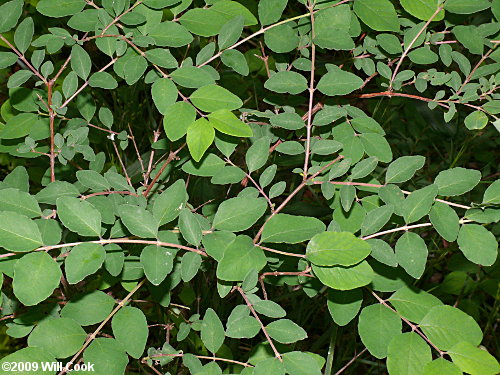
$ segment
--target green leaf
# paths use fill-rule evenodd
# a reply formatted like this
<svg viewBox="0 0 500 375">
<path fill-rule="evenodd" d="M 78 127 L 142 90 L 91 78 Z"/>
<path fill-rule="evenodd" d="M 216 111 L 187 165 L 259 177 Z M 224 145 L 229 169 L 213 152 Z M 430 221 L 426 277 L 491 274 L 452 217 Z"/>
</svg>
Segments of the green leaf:
<svg viewBox="0 0 500 375">
<path fill-rule="evenodd" d="M 216 129 L 222 133 L 237 137 L 252 137 L 253 133 L 252 129 L 246 124 L 238 119 L 233 113 L 225 109 L 221 109 L 214 112 L 208 115 L 209 121 L 212 126 Z"/>
<path fill-rule="evenodd" d="M 134 56 L 126 60 L 124 70 L 125 80 L 128 85 L 133 85 L 142 77 L 146 70 L 148 66 L 147 60 L 142 56 Z"/>
<path fill-rule="evenodd" d="M 421 20 L 426 21 L 430 19 L 436 11 L 438 3 L 434 0 L 399 0 L 402 6 L 408 13 L 417 18 Z M 443 19 L 445 11 L 441 10 L 436 17 L 433 18 L 433 21 L 439 21 Z"/>
<path fill-rule="evenodd" d="M 292 28 L 289 24 L 285 24 L 266 30 L 264 36 L 264 40 L 267 47 L 276 53 L 287 53 L 293 50 L 298 47 L 299 43 L 299 38 L 296 29 Z"/>
<path fill-rule="evenodd" d="M 11 75 L 7 83 L 7 88 L 15 88 L 19 87 L 29 80 L 33 75 L 32 71 L 26 70 L 18 70 L 18 71 Z"/>
<path fill-rule="evenodd" d="M 196 117 L 196 111 L 194 107 L 188 103 L 181 101 L 183 102 L 178 102 L 168 107 L 164 113 L 163 124 L 164 129 L 167 136 L 171 141 L 175 141 L 183 137 L 187 132 L 188 127 L 195 121 Z"/>
<path fill-rule="evenodd" d="M 425 270 L 425 266 L 427 261 L 428 250 L 424 240 L 418 235 L 412 232 L 405 232 L 398 240 L 395 247 L 396 258 L 400 266 L 411 276 L 417 279 L 421 277 Z"/>
<path fill-rule="evenodd" d="M 190 66 L 186 66 L 178 69 L 172 72 L 171 76 L 175 83 L 179 84 L 181 86 L 189 88 L 199 88 L 203 86 L 213 84 L 214 82 L 214 78 L 207 71 L 203 69 Z"/>
<path fill-rule="evenodd" d="M 351 26 L 351 21 L 352 13 L 349 5 L 345 4 L 336 6 L 335 8 L 328 8 L 316 13 L 314 25 L 314 42 L 320 47 L 328 49 L 343 50 L 349 50 L 354 49 L 355 46 L 350 34 L 348 32 Z"/>
<path fill-rule="evenodd" d="M 104 249 L 101 244 L 83 243 L 73 247 L 65 261 L 65 269 L 67 280 L 70 284 L 75 284 L 81 281 L 87 276 L 95 273 L 102 265 L 105 259 L 106 254 Z"/>
<path fill-rule="evenodd" d="M 452 242 L 456 240 L 458 235 L 460 226 L 459 222 L 459 218 L 455 211 L 449 205 L 439 202 L 435 202 L 430 212 L 429 217 L 431 222 L 433 226 L 440 235 L 447 241 Z"/>
<path fill-rule="evenodd" d="M 404 156 L 397 159 L 390 164 L 387 170 L 385 180 L 386 184 L 391 183 L 400 183 L 405 182 L 412 178 L 416 171 L 420 169 L 424 166 L 425 161 L 425 157 L 421 156 Z"/>
<path fill-rule="evenodd" d="M 118 213 L 123 223 L 132 234 L 144 238 L 157 238 L 158 230 L 159 223 L 150 212 L 141 207 L 132 205 L 125 204 L 118 207 Z"/>
<path fill-rule="evenodd" d="M 227 21 L 225 17 L 219 13 L 211 9 L 201 8 L 196 8 L 189 10 L 180 17 L 179 21 L 184 26 L 192 33 L 198 35 L 206 37 L 217 35 L 220 31 L 222 27 Z"/>
<path fill-rule="evenodd" d="M 157 108 L 160 113 L 165 115 L 169 107 L 176 103 L 178 95 L 177 87 L 175 85 L 170 79 L 166 78 L 161 78 L 154 82 L 151 88 L 151 92 L 153 100 Z"/>
<path fill-rule="evenodd" d="M 167 21 L 152 26 L 149 30 L 148 35 L 154 39 L 156 46 L 165 47 L 174 47 L 178 48 L 189 44 L 193 41 L 193 37 L 185 27 L 175 22 Z"/>
<path fill-rule="evenodd" d="M 485 350 L 476 347 L 468 342 L 459 342 L 449 349 L 448 352 L 454 363 L 463 371 L 472 375 L 494 375 L 500 373 L 500 366 L 495 358 Z"/>
<path fill-rule="evenodd" d="M 82 11 L 86 4 L 84 0 L 40 0 L 37 5 L 36 8 L 38 12 L 46 16 L 58 18 L 73 15 Z"/>
<path fill-rule="evenodd" d="M 65 306 L 61 309 L 61 316 L 64 318 L 69 318 L 74 320 L 82 326 L 87 326 L 96 324 L 102 322 L 109 314 L 113 309 L 116 302 L 112 297 L 99 290 L 95 290 L 93 291 L 73 296 Z"/>
<path fill-rule="evenodd" d="M 62 197 L 76 197 L 80 195 L 79 191 L 74 185 L 69 183 L 65 181 L 55 181 L 48 184 L 48 185 L 35 195 L 36 199 L 41 203 L 45 203 L 55 205 L 57 198 Z"/>
<path fill-rule="evenodd" d="M 13 288 L 14 294 L 20 302 L 27 306 L 31 306 L 36 305 L 48 298 L 59 285 L 60 280 L 62 273 L 59 266 L 47 252 L 35 252 L 34 253 L 26 254 L 15 263 L 14 267 Z"/>
<path fill-rule="evenodd" d="M 114 316 L 111 323 L 113 334 L 115 338 L 123 347 L 130 356 L 134 358 L 139 358 L 143 354 L 148 336 L 148 327 L 146 319 L 142 311 L 134 307 L 124 306 Z"/>
<path fill-rule="evenodd" d="M 398 312 L 402 316 L 411 321 L 416 323 L 420 323 L 429 310 L 433 307 L 442 305 L 442 302 L 436 297 L 422 290 L 415 289 L 405 286 L 396 291 L 389 299 L 390 302 Z"/>
<path fill-rule="evenodd" d="M 199 270 L 202 263 L 202 259 L 200 254 L 193 252 L 187 252 L 182 256 L 181 263 L 181 277 L 184 282 L 189 282 L 195 277 Z"/>
<path fill-rule="evenodd" d="M 267 325 L 266 329 L 269 335 L 275 340 L 281 343 L 286 344 L 294 343 L 304 339 L 308 336 L 305 330 L 301 327 L 292 321 L 288 319 L 280 319 Z"/>
<path fill-rule="evenodd" d="M 12 117 L 8 119 L 4 127 L 0 129 L 0 139 L 12 139 L 26 136 L 26 135 L 30 134 L 32 127 L 36 124 L 38 120 L 38 116 L 33 113 L 22 113 Z"/>
<path fill-rule="evenodd" d="M 86 201 L 76 198 L 68 196 L 57 198 L 56 203 L 58 216 L 64 226 L 70 230 L 84 236 L 90 236 L 99 237 L 101 233 L 101 214 L 93 205 Z"/>
<path fill-rule="evenodd" d="M 15 27 L 22 13 L 23 9 L 24 1 L 20 0 L 13 0 L 5 3 L 0 6 L 0 14 L 2 14 L 2 18 L 0 20 L 0 33 L 4 33 L 9 31 Z"/>
<path fill-rule="evenodd" d="M 389 0 L 355 0 L 353 9 L 357 16 L 369 27 L 377 31 L 391 31 L 398 32 L 400 28 L 399 20 L 393 5 Z"/>
<path fill-rule="evenodd" d="M 250 270 L 253 269 L 259 271 L 266 265 L 267 260 L 263 250 L 258 247 L 254 246 L 253 242 L 249 236 L 238 236 L 225 250 L 222 258 L 219 262 L 217 268 L 217 277 L 222 280 L 227 281 L 242 281 Z"/>
<path fill-rule="evenodd" d="M 264 26 L 277 22 L 280 18 L 289 0 L 262 0 L 258 2 L 258 12 L 260 23 Z"/>
<path fill-rule="evenodd" d="M 355 74 L 341 70 L 337 68 L 334 70 L 329 72 L 322 76 L 319 82 L 318 81 L 317 89 L 322 93 L 329 96 L 340 96 L 349 94 L 358 89 L 363 85 L 363 80 Z"/>
<path fill-rule="evenodd" d="M 366 236 L 377 232 L 389 221 L 391 217 L 394 212 L 394 207 L 391 203 L 377 208 L 372 210 L 368 212 L 363 221 L 361 228 L 361 235 Z"/>
<path fill-rule="evenodd" d="M 17 363 L 34 362 L 38 364 L 45 363 L 50 363 L 55 362 L 55 358 L 51 355 L 45 351 L 40 348 L 36 347 L 26 347 L 6 356 L 0 361 L 1 367 L 6 369 L 5 364 Z M 49 369 L 45 370 L 41 369 L 41 365 L 36 375 L 51 375 L 55 373 Z M 16 374 L 19 375 L 28 375 L 33 374 L 33 371 L 17 371 Z M 10 371 L 1 371 L 6 375 L 13 372 Z M 7 368 L 11 368 L 10 366 Z"/>
<path fill-rule="evenodd" d="M 101 88 L 110 90 L 115 89 L 119 86 L 115 78 L 110 74 L 106 72 L 96 72 L 91 75 L 89 80 L 89 84 L 92 88 L 93 87 Z"/>
<path fill-rule="evenodd" d="M 489 121 L 488 117 L 487 116 L 484 112 L 478 110 L 473 112 L 466 117 L 464 121 L 466 127 L 470 130 L 476 130 L 485 128 Z"/>
<path fill-rule="evenodd" d="M 475 224 L 465 224 L 460 228 L 457 241 L 460 249 L 467 259 L 476 264 L 479 264 L 485 266 L 490 266 L 494 264 L 498 255 L 498 243 L 494 235 L 483 226 Z"/>
<path fill-rule="evenodd" d="M 406 332 L 392 338 L 388 346 L 387 359 L 387 368 L 390 375 L 410 375 L 423 374 L 423 366 L 432 361 L 432 356 L 430 347 L 416 332 Z"/>
<path fill-rule="evenodd" d="M 215 354 L 219 350 L 223 343 L 225 338 L 225 334 L 224 329 L 222 323 L 214 310 L 210 308 L 208 308 L 205 313 L 201 326 L 201 339 L 206 348 L 211 352 Z"/>
<path fill-rule="evenodd" d="M 473 189 L 479 182 L 481 178 L 481 172 L 475 170 L 458 167 L 439 172 L 434 182 L 438 188 L 439 195 L 446 196 L 454 196 L 461 195 Z"/>
<path fill-rule="evenodd" d="M 145 247 L 141 252 L 140 261 L 144 269 L 145 274 L 148 280 L 154 285 L 159 285 L 173 269 L 173 264 L 176 253 L 175 249 L 170 249 L 154 245 L 150 245 Z"/>
<path fill-rule="evenodd" d="M 288 374 L 293 375 L 321 375 L 321 370 L 322 364 L 319 364 L 317 360 L 309 353 L 305 352 L 294 351 L 282 354 L 283 363 Z"/>
<path fill-rule="evenodd" d="M 199 162 L 207 150 L 213 142 L 215 137 L 215 133 L 214 129 L 210 123 L 204 118 L 200 118 L 188 126 L 187 133 L 187 137 L 186 139 L 190 154 L 195 161 Z"/>
<path fill-rule="evenodd" d="M 78 76 L 84 80 L 88 79 L 91 69 L 91 61 L 90 57 L 86 51 L 82 47 L 77 44 L 72 46 L 71 55 L 71 66 L 73 70 Z"/>
<path fill-rule="evenodd" d="M 18 56 L 11 52 L 0 52 L 0 69 L 3 69 L 8 67 L 14 64 L 18 60 Z"/>
<path fill-rule="evenodd" d="M 398 265 L 395 254 L 391 246 L 384 241 L 379 239 L 371 239 L 367 240 L 371 247 L 371 256 L 378 261 L 389 266 L 393 267 L 397 267 Z"/>
<path fill-rule="evenodd" d="M 500 180 L 497 180 L 491 184 L 486 190 L 483 197 L 483 204 L 496 204 L 500 203 Z"/>
<path fill-rule="evenodd" d="M 229 47 L 237 42 L 243 30 L 245 20 L 243 16 L 237 16 L 225 23 L 221 28 L 219 33 L 218 38 L 219 49 L 222 50 Z"/>
<path fill-rule="evenodd" d="M 245 20 L 245 26 L 251 26 L 257 24 L 257 20 L 250 10 L 243 5 L 235 1 L 220 0 L 215 2 L 210 9 L 220 14 L 227 20 L 229 20 L 237 16 L 243 16 Z"/>
<path fill-rule="evenodd" d="M 358 264 L 350 267 L 335 266 L 331 267 L 322 267 L 314 265 L 312 266 L 314 273 L 322 283 L 333 289 L 342 290 L 349 290 L 358 288 L 369 284 L 373 280 L 374 274 L 373 270 L 366 261 L 363 261 Z"/>
<path fill-rule="evenodd" d="M 452 31 L 457 39 L 464 47 L 468 49 L 470 53 L 475 54 L 482 55 L 484 50 L 484 45 L 485 39 L 478 30 L 477 26 L 469 25 L 460 25 L 454 27 Z M 480 112 L 484 116 L 479 116 L 485 118 L 487 122 L 487 117 L 484 113 Z M 466 125 L 470 130 L 471 128 L 467 125 L 466 121 Z"/>
<path fill-rule="evenodd" d="M 251 173 L 259 169 L 265 165 L 269 157 L 270 139 L 269 137 L 262 137 L 257 140 L 249 147 L 245 156 L 246 163 L 250 174 Z"/>
<path fill-rule="evenodd" d="M 436 374 L 445 375 L 463 375 L 462 371 L 454 364 L 442 358 L 438 358 L 426 364 L 423 369 L 423 375 L 432 375 Z"/>
<path fill-rule="evenodd" d="M 281 318 L 285 316 L 286 312 L 280 305 L 275 302 L 268 300 L 261 300 L 257 302 L 252 302 L 254 307 L 257 312 L 271 318 Z"/>
<path fill-rule="evenodd" d="M 20 52 L 24 54 L 28 49 L 31 43 L 33 37 L 34 31 L 34 23 L 32 17 L 26 17 L 18 26 L 14 34 L 14 41 L 17 48 Z M 7 17 L 3 12 L 2 14 Z M 2 11 L 0 7 L 0 12 Z"/>
<path fill-rule="evenodd" d="M 13 188 L 8 188 L 0 190 L 0 205 L 3 211 L 15 212 L 15 213 L 26 216 L 30 218 L 39 217 L 42 215 L 40 208 L 36 199 L 31 195 L 23 191 Z"/>
<path fill-rule="evenodd" d="M 213 84 L 202 87 L 196 90 L 190 97 L 193 104 L 200 109 L 206 112 L 212 112 L 224 109 L 229 111 L 239 109 L 243 104 L 241 99 L 223 87 Z"/>
<path fill-rule="evenodd" d="M 469 14 L 478 12 L 488 8 L 491 6 L 491 3 L 486 0 L 476 0 L 472 1 L 468 0 L 448 0 L 444 5 L 444 9 L 452 13 L 461 14 Z"/>
<path fill-rule="evenodd" d="M 249 74 L 249 66 L 244 54 L 239 51 L 234 49 L 229 49 L 231 50 L 226 50 L 222 53 L 221 58 L 222 63 L 227 66 L 231 68 L 236 72 L 241 75 L 246 76 Z"/>
<path fill-rule="evenodd" d="M 0 222 L 2 223 L 0 226 L 0 246 L 7 250 L 18 252 L 26 252 L 37 248 L 43 245 L 41 234 L 36 224 L 26 216 L 23 215 L 16 212 L 4 211 L 0 211 Z"/>
<path fill-rule="evenodd" d="M 354 166 L 351 172 L 350 180 L 351 178 L 351 180 L 364 178 L 365 177 L 369 175 L 374 171 L 377 166 L 378 162 L 378 158 L 372 156 L 363 160 Z"/>
<path fill-rule="evenodd" d="M 442 350 L 450 350 L 454 345 L 463 341 L 476 346 L 481 342 L 483 335 L 481 329 L 473 318 L 462 311 L 451 306 L 445 305 L 441 305 L 431 308 L 421 321 L 419 325 L 422 330 L 432 343 Z"/>
<path fill-rule="evenodd" d="M 237 197 L 226 200 L 219 205 L 213 221 L 213 225 L 216 229 L 237 232 L 245 230 L 249 228 L 256 223 L 259 218 L 264 214 L 267 208 L 267 204 L 265 200 L 261 198 L 241 197 Z"/>
<path fill-rule="evenodd" d="M 361 307 L 363 300 L 363 294 L 361 289 L 356 289 L 344 291 L 340 291 L 329 289 L 327 299 L 327 306 L 331 316 L 335 323 L 340 326 L 345 326 L 356 317 Z"/>
<path fill-rule="evenodd" d="M 388 348 L 389 344 L 393 338 L 401 334 L 402 328 L 402 322 L 398 315 L 387 307 L 381 304 L 374 305 L 370 305 L 364 308 L 359 316 L 358 331 L 361 340 L 371 354 L 375 357 L 381 359 L 386 357 L 388 353 Z"/>
<path fill-rule="evenodd" d="M 80 325 L 71 319 L 65 318 L 58 318 L 56 319 L 44 320 L 34 329 L 28 338 L 28 345 L 31 346 L 38 347 L 58 358 L 66 358 L 76 353 L 80 348 L 86 339 L 87 335 Z"/>
<path fill-rule="evenodd" d="M 128 362 L 128 358 L 121 344 L 117 340 L 110 338 L 96 338 L 92 342 L 85 351 L 83 357 L 84 362 L 94 364 L 94 374 L 104 375 L 105 374 L 110 374 L 123 375 Z"/>
<path fill-rule="evenodd" d="M 314 217 L 298 216 L 283 214 L 276 214 L 267 222 L 262 233 L 261 238 L 261 242 L 278 243 L 299 243 L 310 239 L 314 236 L 325 231 L 326 227 L 324 223 Z"/>
<path fill-rule="evenodd" d="M 253 317 L 246 315 L 238 315 L 234 317 L 232 313 L 228 319 L 226 333 L 225 333 L 228 337 L 241 339 L 242 338 L 252 338 L 256 336 L 260 331 L 261 327 L 258 321 Z M 243 306 L 247 312 L 248 310 L 247 306 Z"/>
<path fill-rule="evenodd" d="M 430 212 L 430 210 L 433 204 L 438 191 L 438 187 L 434 184 L 433 184 L 412 192 L 404 201 L 401 208 L 405 222 L 408 224 L 419 220 Z"/>
<path fill-rule="evenodd" d="M 197 246 L 201 242 L 202 236 L 202 228 L 200 223 L 195 214 L 191 212 L 190 208 L 185 208 L 181 210 L 179 218 L 179 228 L 182 235 L 187 242 Z"/>
<path fill-rule="evenodd" d="M 98 192 L 103 191 L 111 190 L 111 186 L 105 177 L 95 171 L 91 170 L 80 170 L 76 172 L 76 176 L 79 182 L 84 186 Z"/>
<path fill-rule="evenodd" d="M 381 162 L 388 163 L 392 161 L 393 156 L 391 148 L 386 138 L 379 134 L 373 133 L 365 133 L 358 136 L 362 144 L 367 155 L 372 156 L 378 158 Z"/>
<path fill-rule="evenodd" d="M 264 83 L 264 87 L 269 90 L 280 93 L 288 93 L 296 95 L 306 90 L 308 86 L 306 78 L 302 75 L 298 73 L 290 71 L 283 71 L 272 74 L 271 77 Z"/>
<path fill-rule="evenodd" d="M 371 249 L 368 243 L 356 237 L 352 233 L 346 232 L 324 232 L 314 236 L 309 242 L 306 249 L 307 259 L 316 265 L 323 266 L 331 266 L 335 265 L 350 266 L 358 263 L 367 257 L 370 253 Z"/>
<path fill-rule="evenodd" d="M 168 223 L 177 218 L 187 199 L 186 183 L 181 179 L 176 181 L 155 198 L 152 211 L 155 218 L 159 222 L 159 226 Z"/>
<path fill-rule="evenodd" d="M 285 370 L 284 365 L 278 358 L 274 358 L 270 358 L 264 359 L 258 362 L 255 366 L 253 370 L 253 375 L 265 375 L 270 374 L 281 375 L 285 375 Z"/>
</svg>

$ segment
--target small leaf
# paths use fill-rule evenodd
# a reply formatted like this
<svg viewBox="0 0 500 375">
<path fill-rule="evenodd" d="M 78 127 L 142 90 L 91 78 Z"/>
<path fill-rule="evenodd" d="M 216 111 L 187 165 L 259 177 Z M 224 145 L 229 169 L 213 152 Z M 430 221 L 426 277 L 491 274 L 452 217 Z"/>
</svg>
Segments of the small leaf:
<svg viewBox="0 0 500 375">
<path fill-rule="evenodd" d="M 262 0 L 258 2 L 258 12 L 260 23 L 264 26 L 277 22 L 280 18 L 289 0 Z"/>
<path fill-rule="evenodd" d="M 288 93 L 296 95 L 306 90 L 307 88 L 307 82 L 306 78 L 302 75 L 298 73 L 289 71 L 282 71 L 274 74 L 264 83 L 264 87 L 272 91 L 280 93 Z"/>
<path fill-rule="evenodd" d="M 415 289 L 405 286 L 396 291 L 389 299 L 390 302 L 398 312 L 402 316 L 415 323 L 420 323 L 430 309 L 435 306 L 443 305 L 443 303 L 436 297 L 422 290 Z"/>
<path fill-rule="evenodd" d="M 201 328 L 201 339 L 206 348 L 211 352 L 215 354 L 223 344 L 225 336 L 224 328 L 219 318 L 213 309 L 208 308 L 205 313 L 202 323 Z"/>
<path fill-rule="evenodd" d="M 187 252 L 182 256 L 181 263 L 181 277 L 184 282 L 188 282 L 194 278 L 198 272 L 202 263 L 202 259 L 199 253 L 191 252 Z"/>
<path fill-rule="evenodd" d="M 154 39 L 156 46 L 165 47 L 181 47 L 187 45 L 193 41 L 193 37 L 185 27 L 175 22 L 167 21 L 152 26 L 149 30 L 148 35 Z"/>
<path fill-rule="evenodd" d="M 253 133 L 252 129 L 246 124 L 238 119 L 233 113 L 225 109 L 221 109 L 214 112 L 208 115 L 209 121 L 212 126 L 216 129 L 222 133 L 237 137 L 252 137 Z"/>
<path fill-rule="evenodd" d="M 476 264 L 479 264 L 485 266 L 490 266 L 494 264 L 498 255 L 498 243 L 496 240 L 494 235 L 483 226 L 475 224 L 465 224 L 460 228 L 457 241 L 460 249 L 467 259 Z"/>
<path fill-rule="evenodd" d="M 36 7 L 37 11 L 45 16 L 58 18 L 73 15 L 78 13 L 82 11 L 87 3 L 83 0 L 42 0 L 38 2 Z"/>
<path fill-rule="evenodd" d="M 0 20 L 0 33 L 4 33 L 9 31 L 15 27 L 22 13 L 23 9 L 24 1 L 22 0 L 13 0 L 4 3 L 0 7 L 0 13 L 2 16 Z"/>
<path fill-rule="evenodd" d="M 83 326 L 93 325 L 101 322 L 108 316 L 116 302 L 112 297 L 99 290 L 94 290 L 94 291 L 76 295 L 72 297 L 66 305 L 61 309 L 61 316 L 64 318 L 69 318 L 74 320 Z"/>
<path fill-rule="evenodd" d="M 265 200 L 261 198 L 237 197 L 226 200 L 220 204 L 214 217 L 213 224 L 216 229 L 236 232 L 246 230 L 256 223 L 259 218 L 263 215 L 267 208 L 267 205 Z"/>
<path fill-rule="evenodd" d="M 73 70 L 78 76 L 84 80 L 88 79 L 91 69 L 91 61 L 90 57 L 86 51 L 82 47 L 76 44 L 72 47 L 71 54 L 71 66 Z"/>
<path fill-rule="evenodd" d="M 421 156 L 404 156 L 397 159 L 390 164 L 387 170 L 385 180 L 386 184 L 391 183 L 399 183 L 407 181 L 412 178 L 416 171 L 420 169 L 424 166 L 425 161 L 425 157 Z"/>
<path fill-rule="evenodd" d="M 70 284 L 75 284 L 81 281 L 87 276 L 95 273 L 102 265 L 105 259 L 106 254 L 104 249 L 101 244 L 83 243 L 73 247 L 65 261 L 65 269 L 67 280 Z"/>
<path fill-rule="evenodd" d="M 358 330 L 361 340 L 371 354 L 377 358 L 381 359 L 387 357 L 389 342 L 395 337 L 401 334 L 402 328 L 402 322 L 398 315 L 387 307 L 381 304 L 365 306 L 359 315 Z"/>
<path fill-rule="evenodd" d="M 90 236 L 99 237 L 101 233 L 101 214 L 94 206 L 87 202 L 73 197 L 66 196 L 58 198 L 56 202 L 58 217 L 66 228 L 83 236 Z"/>
<path fill-rule="evenodd" d="M 429 217 L 432 224 L 438 233 L 447 241 L 452 242 L 456 240 L 458 235 L 460 226 L 459 222 L 459 218 L 455 211 L 449 205 L 439 202 L 435 202 L 430 212 Z"/>
<path fill-rule="evenodd" d="M 440 305 L 431 308 L 421 321 L 419 325 L 424 333 L 430 340 L 435 345 L 442 350 L 450 350 L 456 344 L 464 341 L 472 345 L 477 345 L 481 342 L 483 335 L 481 329 L 473 318 L 462 311 L 451 306 L 445 305 Z"/>
<path fill-rule="evenodd" d="M 428 214 L 433 204 L 438 191 L 438 187 L 434 184 L 428 186 L 421 189 L 415 191 L 410 194 L 404 201 L 401 208 L 405 222 L 408 224 L 419 220 L 423 217 Z"/>
<path fill-rule="evenodd" d="M 288 374 L 293 375 L 321 375 L 321 367 L 324 365 L 318 361 L 309 353 L 305 352 L 294 351 L 282 354 L 283 363 Z"/>
<path fill-rule="evenodd" d="M 341 326 L 347 325 L 358 313 L 361 307 L 363 300 L 363 294 L 361 289 L 356 289 L 345 291 L 339 291 L 331 289 L 328 290 L 327 305 L 328 309 L 335 323 Z"/>
<path fill-rule="evenodd" d="M 158 222 L 150 212 L 141 207 L 126 204 L 119 206 L 118 210 L 119 216 L 124 224 L 131 233 L 139 237 L 148 238 L 156 238 L 158 233 Z"/>
<path fill-rule="evenodd" d="M 14 41 L 19 51 L 24 54 L 28 49 L 31 43 L 33 37 L 34 31 L 34 23 L 32 17 L 26 17 L 18 26 L 14 34 Z M 3 13 L 3 17 L 8 17 Z M 0 11 L 1 13 L 1 8 Z"/>
<path fill-rule="evenodd" d="M 151 88 L 152 97 L 155 104 L 158 110 L 161 114 L 165 114 L 168 108 L 176 102 L 178 95 L 177 87 L 175 85 L 170 79 L 166 78 L 161 78 L 154 82 Z"/>
<path fill-rule="evenodd" d="M 250 173 L 259 169 L 265 165 L 269 157 L 270 139 L 269 137 L 262 137 L 257 140 L 248 148 L 245 158 L 248 169 Z"/>
<path fill-rule="evenodd" d="M 411 232 L 405 232 L 397 241 L 395 249 L 396 258 L 400 266 L 411 276 L 417 279 L 421 277 L 425 270 L 428 252 L 425 242 L 419 235 Z"/>
<path fill-rule="evenodd" d="M 465 341 L 458 343 L 448 350 L 449 355 L 457 366 L 463 371 L 472 375 L 494 375 L 500 373 L 500 366 L 495 358 L 485 350 L 479 348 Z"/>
<path fill-rule="evenodd" d="M 402 6 L 408 13 L 417 18 L 421 20 L 426 21 L 430 19 L 434 14 L 437 10 L 438 3 L 434 0 L 399 0 Z M 433 19 L 433 21 L 438 21 L 443 20 L 445 11 L 441 10 Z"/>
<path fill-rule="evenodd" d="M 5 211 L 0 213 L 0 221 L 2 224 L 0 227 L 0 246 L 7 250 L 19 252 L 27 252 L 43 245 L 41 234 L 36 224 L 26 216 L 20 214 L 15 212 Z"/>
<path fill-rule="evenodd" d="M 324 232 L 314 236 L 308 243 L 306 251 L 307 257 L 313 264 L 321 266 L 331 266 L 335 265 L 350 266 L 358 263 L 367 257 L 371 253 L 370 245 L 366 242 L 356 237 L 352 233 L 346 232 Z"/>
<path fill-rule="evenodd" d="M 374 275 L 372 267 L 365 261 L 360 262 L 360 263 L 350 267 L 335 266 L 329 267 L 322 267 L 314 265 L 312 267 L 315 274 L 323 284 L 333 289 L 342 290 L 349 290 L 358 288 L 367 285 L 372 282 Z"/>
<path fill-rule="evenodd" d="M 195 121 L 196 117 L 196 111 L 194 107 L 190 104 L 182 101 L 183 102 L 177 102 L 167 108 L 164 114 L 163 125 L 165 132 L 167 136 L 171 141 L 175 141 L 183 137 L 187 132 L 188 127 Z"/>
<path fill-rule="evenodd" d="M 406 332 L 392 338 L 388 346 L 387 363 L 388 372 L 392 375 L 408 375 L 421 374 L 424 366 L 432 361 L 432 356 L 430 347 L 416 332 Z"/>
<path fill-rule="evenodd" d="M 16 262 L 14 266 L 13 287 L 14 294 L 21 303 L 27 306 L 33 306 L 38 304 L 48 298 L 59 285 L 60 280 L 62 273 L 59 266 L 47 252 L 33 252 L 25 255 Z"/>
<path fill-rule="evenodd" d="M 238 40 L 243 30 L 245 19 L 241 16 L 237 16 L 230 20 L 225 23 L 221 28 L 219 33 L 218 38 L 219 49 L 222 50 L 236 43 Z"/>
<path fill-rule="evenodd" d="M 399 20 L 393 5 L 389 0 L 355 0 L 353 9 L 357 16 L 369 27 L 377 31 L 391 31 L 398 32 L 400 28 Z"/>
<path fill-rule="evenodd" d="M 458 167 L 440 172 L 436 178 L 434 183 L 436 184 L 439 190 L 439 195 L 446 196 L 455 196 L 465 194 L 474 188 L 479 182 L 481 178 L 481 172 L 475 170 Z"/>
<path fill-rule="evenodd" d="M 213 142 L 215 137 L 215 133 L 214 129 L 211 124 L 205 118 L 200 118 L 188 126 L 187 133 L 187 137 L 186 139 L 190 154 L 196 162 L 199 162 L 207 150 Z"/>
<path fill-rule="evenodd" d="M 361 236 L 366 236 L 378 232 L 390 219 L 394 211 L 394 208 L 392 204 L 388 204 L 369 211 L 365 217 L 361 229 Z"/>
<path fill-rule="evenodd" d="M 131 357 L 138 358 L 143 354 L 148 336 L 148 327 L 146 318 L 141 310 L 134 307 L 124 306 L 114 316 L 111 323 L 113 334 L 115 338 L 123 347 Z"/>
<path fill-rule="evenodd" d="M 170 222 L 179 216 L 180 212 L 187 200 L 186 184 L 182 179 L 176 181 L 164 191 L 156 197 L 153 206 L 153 215 L 158 221 L 160 226 Z"/>
<path fill-rule="evenodd" d="M 301 327 L 292 321 L 288 319 L 281 319 L 271 323 L 266 326 L 266 329 L 268 333 L 272 338 L 281 343 L 286 344 L 294 343 L 301 340 L 307 338 L 307 334 L 305 330 Z"/>
<path fill-rule="evenodd" d="M 145 247 L 141 252 L 140 261 L 144 269 L 145 274 L 148 280 L 154 285 L 159 285 L 173 269 L 173 264 L 176 253 L 175 249 L 170 249 L 154 245 L 150 245 Z"/>
<path fill-rule="evenodd" d="M 262 233 L 261 240 L 263 242 L 278 243 L 299 243 L 310 239 L 317 234 L 325 231 L 326 227 L 324 223 L 314 217 L 296 216 L 285 214 L 276 214 L 266 224 Z"/>
</svg>

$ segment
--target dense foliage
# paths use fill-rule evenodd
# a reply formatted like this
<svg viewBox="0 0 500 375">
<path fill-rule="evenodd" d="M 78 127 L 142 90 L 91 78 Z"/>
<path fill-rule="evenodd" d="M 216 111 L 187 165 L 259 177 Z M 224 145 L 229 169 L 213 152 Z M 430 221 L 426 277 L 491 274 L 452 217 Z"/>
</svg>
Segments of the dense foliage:
<svg viewBox="0 0 500 375">
<path fill-rule="evenodd" d="M 62 374 L 67 372 L 32 367 L 55 361 L 93 364 L 96 374 L 296 375 L 363 374 L 417 375 L 495 375 L 500 371 L 496 333 L 500 303 L 500 265 L 498 254 L 500 187 L 498 176 L 500 53 L 500 0 L 185 0 L 0 0 L 0 166 L 0 277 L 2 374 Z"/>
</svg>

